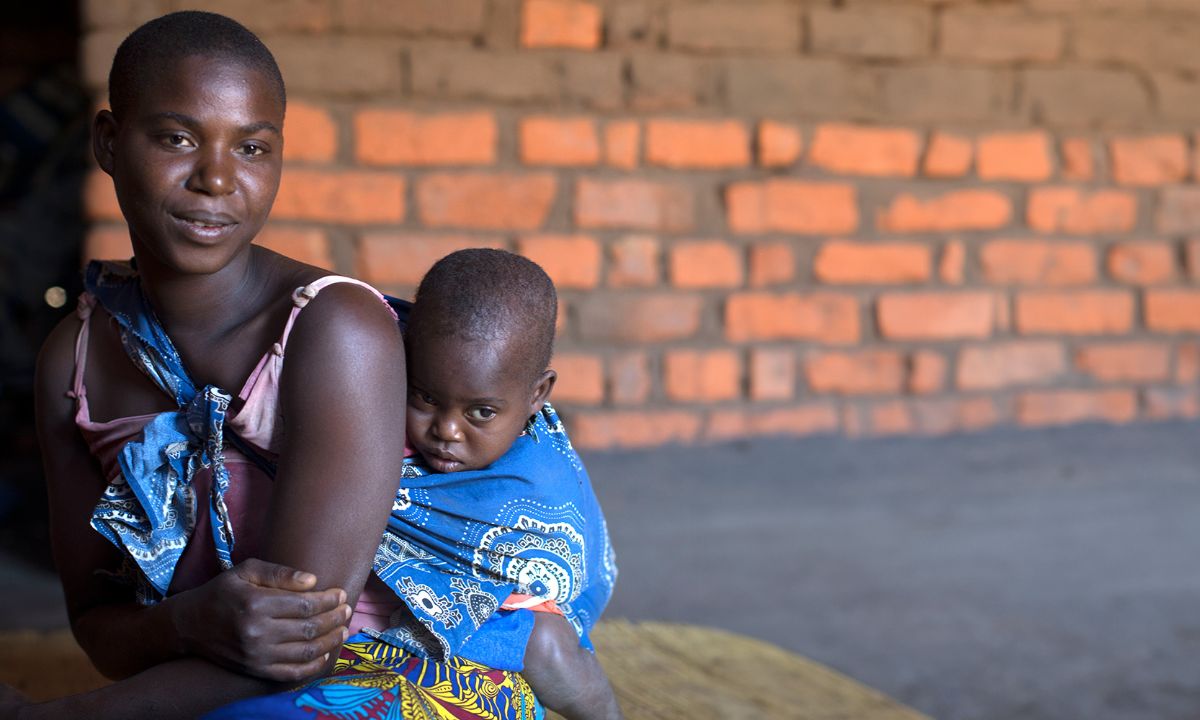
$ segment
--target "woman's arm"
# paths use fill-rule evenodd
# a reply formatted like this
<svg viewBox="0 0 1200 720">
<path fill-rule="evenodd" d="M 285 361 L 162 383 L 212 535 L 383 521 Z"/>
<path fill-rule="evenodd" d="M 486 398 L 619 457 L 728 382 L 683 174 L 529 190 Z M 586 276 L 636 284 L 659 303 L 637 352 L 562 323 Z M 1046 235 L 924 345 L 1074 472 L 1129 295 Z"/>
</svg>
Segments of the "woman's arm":
<svg viewBox="0 0 1200 720">
<path fill-rule="evenodd" d="M 284 431 L 263 559 L 310 571 L 317 576 L 317 588 L 344 587 L 353 606 L 369 574 L 398 487 L 403 459 L 406 379 L 403 346 L 396 323 L 383 302 L 363 289 L 349 284 L 327 286 L 299 316 L 290 337 L 280 387 L 280 402 Z"/>
</svg>

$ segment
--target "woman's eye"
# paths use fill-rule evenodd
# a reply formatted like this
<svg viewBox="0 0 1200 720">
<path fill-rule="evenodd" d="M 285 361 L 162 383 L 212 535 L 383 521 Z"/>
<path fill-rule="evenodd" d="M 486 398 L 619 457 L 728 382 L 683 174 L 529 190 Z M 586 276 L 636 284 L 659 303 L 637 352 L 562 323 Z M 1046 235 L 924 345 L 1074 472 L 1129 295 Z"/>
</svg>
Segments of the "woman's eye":
<svg viewBox="0 0 1200 720">
<path fill-rule="evenodd" d="M 263 155 L 267 152 L 266 148 L 255 144 L 248 144 L 241 147 L 242 154 L 252 157 Z"/>
<path fill-rule="evenodd" d="M 192 145 L 187 137 L 178 133 L 168 135 L 165 139 L 168 144 L 174 147 L 184 147 Z"/>
<path fill-rule="evenodd" d="M 487 421 L 492 419 L 497 414 L 494 409 L 486 407 L 471 408 L 467 413 L 469 419 L 477 421 Z"/>
</svg>

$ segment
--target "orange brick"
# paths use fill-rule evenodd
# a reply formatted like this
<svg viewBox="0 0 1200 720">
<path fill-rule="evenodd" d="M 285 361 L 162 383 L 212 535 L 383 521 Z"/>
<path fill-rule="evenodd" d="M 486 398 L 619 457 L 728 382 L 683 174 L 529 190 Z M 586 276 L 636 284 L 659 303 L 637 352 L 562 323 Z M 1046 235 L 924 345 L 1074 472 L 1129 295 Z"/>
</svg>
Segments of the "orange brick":
<svg viewBox="0 0 1200 720">
<path fill-rule="evenodd" d="M 575 414 L 572 427 L 572 442 L 576 447 L 593 450 L 620 448 L 653 447 L 669 443 L 685 443 L 695 441 L 701 429 L 701 420 L 695 412 L 679 411 L 647 412 L 634 411 L 598 411 Z"/>
<path fill-rule="evenodd" d="M 83 193 L 83 201 L 85 216 L 88 220 L 124 220 L 110 176 L 98 169 L 92 169 L 85 178 Z"/>
<path fill-rule="evenodd" d="M 971 141 L 967 138 L 943 132 L 935 132 L 930 140 L 923 163 L 923 174 L 930 177 L 944 178 L 965 176 L 970 170 L 973 159 L 973 149 Z"/>
<path fill-rule="evenodd" d="M 86 262 L 95 259 L 114 259 L 127 260 L 133 256 L 133 251 L 127 226 L 123 225 L 118 226 L 104 225 L 91 227 L 87 232 L 84 243 L 82 260 Z"/>
<path fill-rule="evenodd" d="M 521 45 L 530 48 L 556 47 L 561 48 L 592 49 L 599 47 L 601 35 L 601 10 L 595 3 L 578 0 L 524 0 L 522 16 Z"/>
<path fill-rule="evenodd" d="M 792 180 L 770 180 L 763 182 L 741 182 L 731 184 L 726 191 L 727 218 L 730 229 L 738 233 L 759 233 L 777 231 L 810 234 L 834 234 L 853 233 L 858 227 L 858 212 L 855 186 L 843 183 L 823 183 Z"/>
<path fill-rule="evenodd" d="M 1038 426 L 1071 424 L 1097 420 L 1118 423 L 1129 422 L 1137 416 L 1137 398 L 1132 390 L 1108 390 L 1098 391 L 1065 390 L 1024 393 L 1017 399 L 1017 421 L 1024 425 Z"/>
<path fill-rule="evenodd" d="M 998 240 L 989 242 L 983 246 L 980 257 L 984 276 L 989 282 L 1007 284 L 1042 285 L 1062 285 L 1085 284 L 1093 281 L 1096 276 L 1096 256 L 1091 244 L 1081 242 L 1050 242 L 1031 240 Z"/>
<path fill-rule="evenodd" d="M 915 422 L 908 404 L 898 400 L 877 402 L 863 408 L 859 419 L 852 424 L 847 423 L 851 435 L 885 436 L 911 433 L 915 428 Z"/>
<path fill-rule="evenodd" d="M 578 333 L 582 340 L 600 343 L 649 343 L 688 338 L 695 335 L 700 328 L 701 297 L 671 292 L 669 293 L 639 294 L 623 293 L 607 296 L 593 294 L 581 300 L 577 307 Z"/>
<path fill-rule="evenodd" d="M 1156 284 L 1171 280 L 1175 277 L 1175 250 L 1169 243 L 1144 243 L 1125 243 L 1114 245 L 1109 251 L 1107 258 L 1107 268 L 1110 276 L 1119 281 L 1139 285 Z"/>
<path fill-rule="evenodd" d="M 674 286 L 686 288 L 735 287 L 742 285 L 744 273 L 741 249 L 719 240 L 704 240 L 680 242 L 671 247 L 669 259 L 670 280 Z"/>
<path fill-rule="evenodd" d="M 1012 211 L 1010 199 L 998 192 L 989 190 L 958 190 L 925 200 L 906 193 L 896 196 L 889 207 L 879 214 L 878 223 L 879 229 L 894 232 L 945 232 L 963 230 L 984 230 L 1001 228 L 1010 221 Z"/>
<path fill-rule="evenodd" d="M 1027 223 L 1034 230 L 1047 233 L 1063 232 L 1073 234 L 1095 234 L 1127 232 L 1133 228 L 1136 221 L 1137 203 L 1135 196 L 1128 192 L 1112 190 L 1101 190 L 1086 192 L 1076 188 L 1064 187 L 1034 188 L 1030 194 L 1027 211 Z"/>
<path fill-rule="evenodd" d="M 748 410 L 738 409 L 714 411 L 710 414 L 705 435 L 706 439 L 716 441 L 727 440 L 749 436 L 802 436 L 835 433 L 839 426 L 839 419 L 835 408 L 831 404 L 812 403 L 798 406 L 765 410 L 760 409 Z"/>
<path fill-rule="evenodd" d="M 1050 153 L 1050 143 L 1047 134 L 1041 131 L 995 133 L 978 139 L 977 158 L 977 170 L 980 178 L 986 180 L 1038 181 L 1048 179 L 1052 171 Z"/>
<path fill-rule="evenodd" d="M 943 355 L 934 351 L 918 351 L 911 356 L 908 369 L 907 388 L 908 392 L 915 394 L 927 394 L 940 391 L 943 387 L 946 374 L 947 362 Z"/>
<path fill-rule="evenodd" d="M 373 223 L 399 223 L 405 218 L 405 180 L 396 174 L 356 171 L 333 171 L 327 172 L 290 168 L 284 171 L 273 209 L 273 218 L 321 221 L 348 224 Z"/>
<path fill-rule="evenodd" d="M 689 229 L 693 223 L 693 196 L 686 186 L 638 179 L 605 181 L 581 178 L 576 185 L 575 202 L 575 219 L 577 226 L 589 228 L 632 228 L 667 231 L 680 231 Z"/>
<path fill-rule="evenodd" d="M 538 235 L 521 238 L 517 244 L 518 252 L 541 266 L 558 288 L 594 288 L 599 283 L 601 255 L 600 246 L 594 238 L 584 235 Z"/>
<path fill-rule="evenodd" d="M 610 166 L 629 170 L 637 167 L 638 161 L 640 137 L 640 129 L 637 121 L 614 121 L 606 124 L 604 129 L 605 139 L 605 162 Z"/>
<path fill-rule="evenodd" d="M 325 231 L 313 228 L 304 228 L 284 227 L 268 223 L 255 239 L 255 242 L 266 248 L 296 260 L 328 270 L 333 270 L 334 265 Z"/>
<path fill-rule="evenodd" d="M 1132 328 L 1134 309 L 1133 296 L 1126 290 L 1080 290 L 1076 291 L 1050 291 L 1021 293 L 1016 299 L 1016 324 L 1021 333 L 1042 333 L 1080 335 L 1126 333 Z"/>
<path fill-rule="evenodd" d="M 497 240 L 473 236 L 451 235 L 424 235 L 400 232 L 372 232 L 363 234 L 358 249 L 356 275 L 373 284 L 384 285 L 403 285 L 415 288 L 428 270 L 436 261 L 457 250 L 475 247 L 503 248 L 503 244 Z"/>
<path fill-rule="evenodd" d="M 1200 290 L 1183 289 L 1146 290 L 1144 301 L 1145 322 L 1148 328 L 1154 331 L 1175 333 L 1200 331 Z"/>
<path fill-rule="evenodd" d="M 592 405 L 601 403 L 604 398 L 604 373 L 601 359 L 593 355 L 578 353 L 561 353 L 554 356 L 551 367 L 557 372 L 557 378 L 552 395 L 552 401 L 571 404 Z"/>
<path fill-rule="evenodd" d="M 975 397 L 973 398 L 953 398 L 916 400 L 910 403 L 910 409 L 917 431 L 926 434 L 943 434 L 967 431 L 976 431 L 993 426 L 999 421 L 999 414 L 995 404 L 990 397 Z"/>
<path fill-rule="evenodd" d="M 584 166 L 598 164 L 600 157 L 600 147 L 595 124 L 591 118 L 583 117 L 575 118 L 531 117 L 522 120 L 520 124 L 520 137 L 521 159 L 523 163 L 539 165 Z"/>
<path fill-rule="evenodd" d="M 1176 418 L 1184 418 L 1193 419 L 1200 415 L 1200 390 L 1193 388 L 1146 388 L 1143 392 L 1146 416 L 1151 419 L 1160 420 Z"/>
<path fill-rule="evenodd" d="M 823 353 L 809 356 L 805 362 L 805 374 L 810 389 L 815 392 L 848 395 L 898 393 L 906 383 L 907 368 L 903 357 L 897 352 L 876 350 L 851 353 Z"/>
<path fill-rule="evenodd" d="M 796 126 L 765 120 L 759 123 L 757 138 L 759 164 L 764 167 L 785 167 L 793 165 L 800 157 L 803 149 L 803 142 L 800 130 Z"/>
<path fill-rule="evenodd" d="M 1200 280 L 1200 239 L 1189 239 L 1185 246 L 1185 264 L 1188 279 L 1193 281 Z"/>
<path fill-rule="evenodd" d="M 1191 186 L 1164 186 L 1159 192 L 1158 210 L 1156 216 L 1156 225 L 1160 233 L 1167 235 L 1175 235 L 1200 232 L 1200 188 Z"/>
<path fill-rule="evenodd" d="M 952 285 L 960 285 L 964 282 L 966 251 L 963 242 L 959 240 L 953 240 L 945 244 L 939 265 L 938 275 L 942 282 Z"/>
<path fill-rule="evenodd" d="M 489 112 L 420 114 L 406 111 L 377 109 L 360 111 L 354 118 L 356 160 L 363 165 L 399 165 L 418 166 L 441 165 L 489 165 L 495 163 L 497 130 L 495 117 Z"/>
<path fill-rule="evenodd" d="M 774 294 L 762 292 L 735 293 L 726 300 L 725 321 L 726 338 L 735 342 L 754 340 L 805 339 L 832 344 L 852 344 L 858 342 L 860 335 L 860 320 L 857 300 L 851 296 L 822 293 L 803 294 L 795 293 Z"/>
<path fill-rule="evenodd" d="M 831 241 L 821 247 L 814 261 L 814 273 L 821 282 L 839 284 L 906 283 L 919 283 L 928 280 L 931 274 L 931 250 L 928 246 L 917 243 L 860 243 L 848 241 Z"/>
<path fill-rule="evenodd" d="M 664 357 L 665 389 L 668 399 L 686 402 L 706 402 L 735 399 L 740 396 L 741 374 L 741 364 L 737 352 L 730 350 L 696 351 L 691 350 L 669 351 Z"/>
<path fill-rule="evenodd" d="M 809 157 L 810 164 L 836 174 L 909 177 L 916 174 L 921 147 L 920 137 L 912 130 L 880 128 L 830 123 L 817 126 Z"/>
<path fill-rule="evenodd" d="M 792 247 L 787 241 L 758 242 L 750 247 L 750 261 L 749 282 L 751 286 L 756 287 L 785 283 L 794 279 L 796 263 Z"/>
<path fill-rule="evenodd" d="M 1017 341 L 994 345 L 966 347 L 959 351 L 956 378 L 956 387 L 966 390 L 994 390 L 1011 386 L 1048 384 L 1060 378 L 1066 371 L 1066 356 L 1063 346 L 1059 342 L 1041 341 Z"/>
<path fill-rule="evenodd" d="M 751 351 L 750 360 L 750 397 L 757 401 L 790 399 L 795 395 L 796 361 L 793 351 L 785 348 L 756 348 Z"/>
<path fill-rule="evenodd" d="M 653 236 L 631 235 L 619 239 L 610 245 L 609 256 L 608 284 L 613 287 L 653 286 L 659 282 L 659 243 Z"/>
<path fill-rule="evenodd" d="M 331 114 L 324 108 L 297 100 L 290 100 L 287 105 L 284 130 L 285 136 L 284 158 L 291 161 L 331 162 L 334 158 L 337 150 L 337 126 Z"/>
<path fill-rule="evenodd" d="M 1176 351 L 1175 382 L 1193 384 L 1200 376 L 1200 345 L 1193 343 L 1180 343 Z"/>
<path fill-rule="evenodd" d="M 749 137 L 744 125 L 736 121 L 671 120 L 660 119 L 646 121 L 646 160 L 648 164 L 681 169 L 715 169 L 747 166 L 750 162 Z"/>
<path fill-rule="evenodd" d="M 619 404 L 643 404 L 649 397 L 653 382 L 646 353 L 639 351 L 619 353 L 609 360 L 609 383 L 612 402 Z"/>
<path fill-rule="evenodd" d="M 1095 172 L 1094 152 L 1091 141 L 1085 138 L 1066 138 L 1061 143 L 1061 174 L 1065 180 L 1088 181 L 1093 179 Z"/>
<path fill-rule="evenodd" d="M 1079 349 L 1075 356 L 1076 367 L 1081 371 L 1103 381 L 1121 381 L 1142 382 L 1168 379 L 1170 356 L 1168 347 L 1159 343 L 1137 343 L 1105 344 L 1090 345 Z"/>
<path fill-rule="evenodd" d="M 891 293 L 881 296 L 877 303 L 877 319 L 880 331 L 884 338 L 902 340 L 969 338 L 983 338 L 992 334 L 995 314 L 995 297 L 992 293 L 956 291 L 941 293 Z"/>
<path fill-rule="evenodd" d="M 549 174 L 481 173 L 435 173 L 419 178 L 417 188 L 417 202 L 423 224 L 430 227 L 460 227 L 467 228 L 532 230 L 542 226 L 553 202 L 556 190 L 555 176 Z"/>
<path fill-rule="evenodd" d="M 1152 136 L 1114 138 L 1109 141 L 1113 178 L 1119 184 L 1144 186 L 1174 183 L 1184 180 L 1189 175 L 1187 139 L 1179 135 L 1156 135 Z"/>
</svg>

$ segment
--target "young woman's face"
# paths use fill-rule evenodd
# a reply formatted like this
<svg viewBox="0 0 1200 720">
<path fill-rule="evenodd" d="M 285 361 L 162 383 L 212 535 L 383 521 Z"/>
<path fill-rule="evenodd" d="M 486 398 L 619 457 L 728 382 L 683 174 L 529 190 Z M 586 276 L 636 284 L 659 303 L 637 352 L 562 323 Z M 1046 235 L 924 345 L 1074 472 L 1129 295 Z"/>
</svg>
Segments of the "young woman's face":
<svg viewBox="0 0 1200 720">
<path fill-rule="evenodd" d="M 431 468 L 440 473 L 485 468 L 506 452 L 522 431 L 530 416 L 539 410 L 550 387 L 531 386 L 527 370 L 519 359 L 523 353 L 510 351 L 507 342 L 469 341 L 454 337 L 421 337 L 408 342 L 409 396 L 407 414 L 409 440 Z"/>
<path fill-rule="evenodd" d="M 275 87 L 263 73 L 227 59 L 191 55 L 159 71 L 126 110 L 112 136 L 110 160 L 107 167 L 102 149 L 97 152 L 102 167 L 113 176 L 120 207 L 129 224 L 136 256 L 186 273 L 207 274 L 224 267 L 235 254 L 247 247 L 265 223 L 279 185 L 282 159 L 284 106 Z"/>
</svg>

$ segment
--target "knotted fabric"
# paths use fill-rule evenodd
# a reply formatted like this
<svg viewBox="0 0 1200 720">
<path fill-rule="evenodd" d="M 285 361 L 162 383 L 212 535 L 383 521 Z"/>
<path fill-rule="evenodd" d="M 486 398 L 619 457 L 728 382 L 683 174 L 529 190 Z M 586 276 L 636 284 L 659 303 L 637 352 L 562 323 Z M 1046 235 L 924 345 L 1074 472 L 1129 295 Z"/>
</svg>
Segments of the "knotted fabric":
<svg viewBox="0 0 1200 720">
<path fill-rule="evenodd" d="M 198 388 L 188 375 L 181 358 L 155 314 L 132 267 L 119 263 L 92 261 L 85 274 L 85 286 L 117 323 L 121 342 L 131 361 L 178 405 L 178 410 L 159 413 L 144 428 L 142 439 L 128 442 L 117 459 L 121 473 L 108 484 L 92 515 L 91 526 L 121 550 L 141 569 L 140 599 L 148 603 L 161 599 L 167 592 L 176 567 L 194 529 L 200 502 L 209 514 L 218 562 L 224 570 L 232 567 L 233 530 L 224 498 L 230 481 L 224 462 L 223 432 L 231 394 L 213 385 Z M 197 471 L 211 468 L 212 484 L 208 498 L 195 498 L 193 482 Z"/>
</svg>

